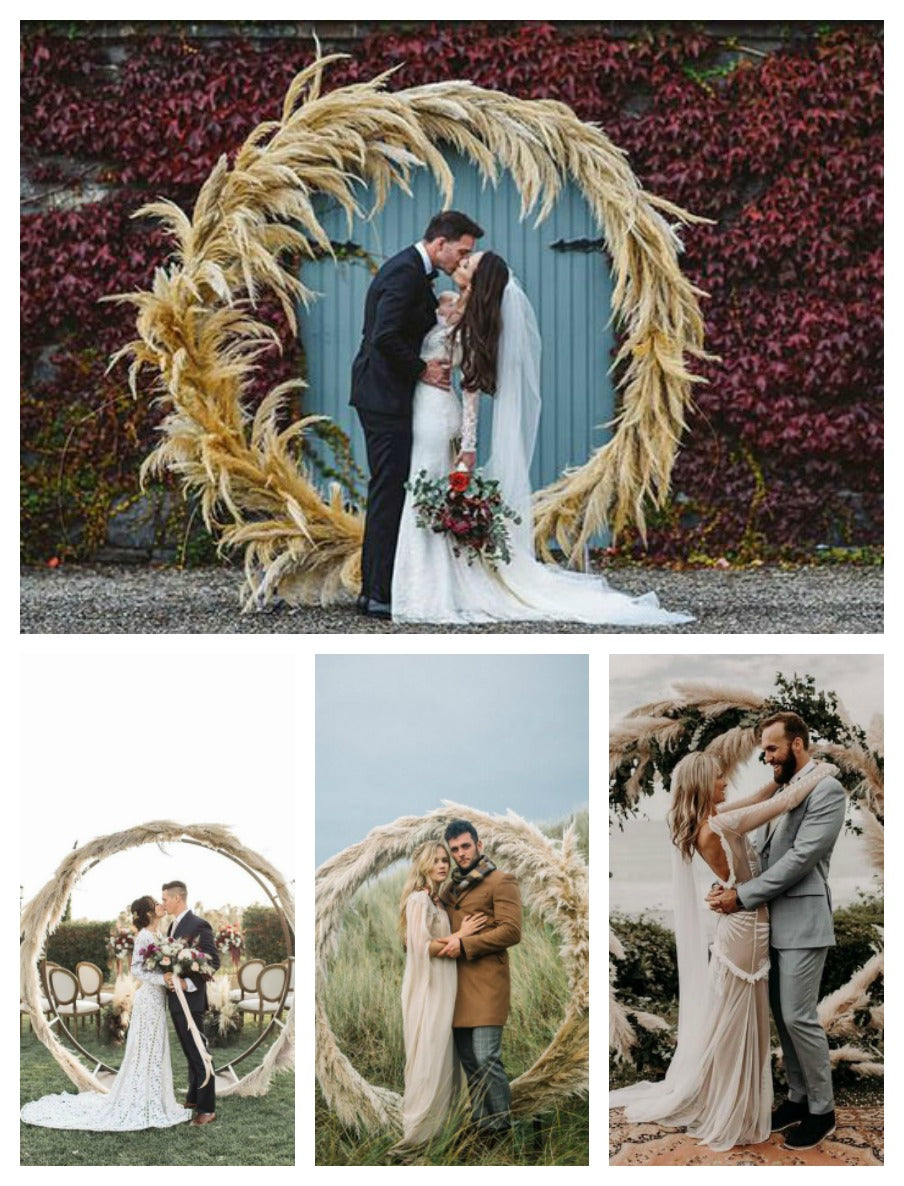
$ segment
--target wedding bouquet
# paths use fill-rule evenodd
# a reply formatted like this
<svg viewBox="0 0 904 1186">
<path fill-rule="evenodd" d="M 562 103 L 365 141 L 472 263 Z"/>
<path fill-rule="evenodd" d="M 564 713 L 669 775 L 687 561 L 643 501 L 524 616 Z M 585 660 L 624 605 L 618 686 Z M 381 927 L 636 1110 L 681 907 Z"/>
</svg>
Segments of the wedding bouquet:
<svg viewBox="0 0 904 1186">
<path fill-rule="evenodd" d="M 144 970 L 151 971 L 170 972 L 181 978 L 199 978 L 208 980 L 213 977 L 215 970 L 205 953 L 199 949 L 191 947 L 183 938 L 169 937 L 160 937 L 138 950 Z"/>
<path fill-rule="evenodd" d="M 506 519 L 518 524 L 522 520 L 503 501 L 497 481 L 485 478 L 480 470 L 470 473 L 464 469 L 456 469 L 445 479 L 429 479 L 425 470 L 421 471 L 413 483 L 405 484 L 412 494 L 418 526 L 448 536 L 455 557 L 465 555 L 469 565 L 479 558 L 492 568 L 510 561 L 509 538 Z"/>
<path fill-rule="evenodd" d="M 240 928 L 234 924 L 225 924 L 216 932 L 215 941 L 217 949 L 223 956 L 230 956 L 234 967 L 239 965 L 244 948 L 244 939 Z"/>
</svg>

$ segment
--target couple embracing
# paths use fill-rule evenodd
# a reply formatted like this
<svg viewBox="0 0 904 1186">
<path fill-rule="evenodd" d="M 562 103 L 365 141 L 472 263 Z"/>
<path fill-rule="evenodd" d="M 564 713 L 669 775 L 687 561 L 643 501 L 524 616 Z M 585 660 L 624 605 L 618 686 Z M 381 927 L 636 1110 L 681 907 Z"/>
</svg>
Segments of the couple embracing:
<svg viewBox="0 0 904 1186">
<path fill-rule="evenodd" d="M 540 416 L 540 333 L 531 303 L 503 257 L 491 250 L 474 250 L 484 230 L 463 212 L 447 211 L 432 218 L 421 240 L 393 256 L 379 270 L 367 292 L 361 345 L 353 364 L 351 404 L 356 408 L 364 432 L 370 473 L 358 610 L 365 615 L 397 621 L 460 624 L 523 620 L 559 620 L 631 626 L 666 625 L 689 621 L 689 616 L 661 610 L 654 592 L 635 598 L 613 591 L 603 579 L 537 562 L 534 554 L 531 469 Z M 427 480 L 446 480 L 452 470 L 471 476 L 476 469 L 481 392 L 493 400 L 489 457 L 482 474 L 495 483 L 511 515 L 509 559 L 497 568 L 483 561 L 465 563 L 446 535 L 419 525 L 411 486 L 422 473 Z M 457 290 L 434 294 L 433 283 L 440 271 L 451 277 Z M 452 371 L 460 375 L 461 396 L 453 388 Z M 556 398 L 567 401 L 570 393 L 560 390 Z"/>
<path fill-rule="evenodd" d="M 161 902 L 148 895 L 137 899 L 130 905 L 135 932 L 131 972 L 140 982 L 134 998 L 123 1060 L 109 1093 L 86 1091 L 78 1094 L 64 1093 L 42 1097 L 25 1105 L 20 1114 L 25 1122 L 42 1127 L 96 1131 L 128 1131 L 170 1127 L 185 1123 L 197 1128 L 215 1121 L 215 1080 L 202 1024 L 207 1005 L 206 981 L 221 964 L 210 924 L 187 908 L 187 886 L 180 880 L 163 885 Z M 168 1011 L 188 1064 L 188 1090 L 184 1106 L 177 1102 L 174 1092 L 167 1021 Z M 195 975 L 177 976 L 164 968 L 176 958 L 159 952 L 178 949 L 191 951 Z M 164 935 L 159 932 L 161 920 L 168 914 L 172 919 Z"/>
<path fill-rule="evenodd" d="M 817 1013 L 822 969 L 834 937 L 828 863 L 845 817 L 845 794 L 835 766 L 810 760 L 808 727 L 796 712 L 779 712 L 761 722 L 760 744 L 775 779 L 750 797 L 725 802 L 726 780 L 717 760 L 705 751 L 687 754 L 672 773 L 673 899 L 680 985 L 678 1045 L 663 1082 L 640 1083 L 610 1093 L 610 1107 L 624 1106 L 628 1120 L 681 1127 L 716 1151 L 767 1141 L 771 1133 L 783 1132 L 785 1147 L 798 1151 L 813 1148 L 836 1129 L 828 1042 Z M 696 851 L 717 879 L 706 900 L 718 916 L 709 959 L 690 865 Z M 780 1040 L 788 1088 L 787 1098 L 773 1111 L 769 1013 L 770 1004 Z"/>
<path fill-rule="evenodd" d="M 507 949 L 520 941 L 522 921 L 521 900 L 516 878 L 499 870 L 485 853 L 474 824 L 458 818 L 446 827 L 443 841 L 429 841 L 415 854 L 401 899 L 400 923 L 406 950 L 406 966 L 401 990 L 405 1052 L 405 1088 L 402 1107 L 403 1139 L 392 1149 L 396 1160 L 413 1161 L 431 1138 L 457 1123 L 461 1096 L 461 1069 L 466 1076 L 474 1138 L 490 1146 L 506 1139 L 511 1131 L 511 1090 L 501 1059 L 502 1032 L 510 1009 L 510 979 Z"/>
</svg>

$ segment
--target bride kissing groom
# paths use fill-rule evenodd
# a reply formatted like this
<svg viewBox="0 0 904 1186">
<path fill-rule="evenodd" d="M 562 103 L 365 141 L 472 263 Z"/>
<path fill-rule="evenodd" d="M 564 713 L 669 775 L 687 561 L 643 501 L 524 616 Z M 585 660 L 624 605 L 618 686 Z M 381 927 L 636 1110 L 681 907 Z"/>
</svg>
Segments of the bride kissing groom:
<svg viewBox="0 0 904 1186">
<path fill-rule="evenodd" d="M 456 1122 L 461 1092 L 460 1067 L 466 1075 L 474 1137 L 489 1146 L 506 1139 L 511 1131 L 511 1090 L 501 1059 L 502 1032 L 510 1009 L 510 979 L 507 949 L 520 941 L 522 921 L 521 898 L 516 878 L 498 869 L 485 853 L 473 823 L 457 818 L 446 827 L 443 839 L 426 843 L 416 853 L 402 894 L 400 923 L 407 954 L 402 990 L 403 1027 L 405 1048 L 405 1088 L 402 1106 L 403 1137 L 392 1151 L 396 1160 L 414 1161 L 429 1139 Z"/>
<path fill-rule="evenodd" d="M 197 1128 L 215 1121 L 215 1085 L 212 1065 L 203 1033 L 203 1015 L 207 1008 L 206 979 L 221 966 L 211 925 L 188 909 L 186 884 L 180 880 L 164 883 L 161 902 L 148 895 L 134 900 L 130 906 L 135 934 L 131 972 L 140 982 L 134 998 L 123 1060 L 109 1093 L 96 1092 L 64 1093 L 46 1096 L 26 1104 L 21 1111 L 22 1120 L 35 1126 L 93 1131 L 130 1131 L 169 1127 L 186 1122 Z M 178 977 L 178 988 L 173 973 L 160 970 L 170 959 L 156 960 L 152 953 L 168 940 L 180 940 L 198 956 L 196 975 Z M 188 1091 L 184 1107 L 178 1104 L 174 1092 L 166 1012 L 167 997 L 171 1017 L 188 1064 Z M 158 933 L 157 925 L 166 914 L 173 918 L 165 937 Z"/>
<path fill-rule="evenodd" d="M 531 303 L 503 257 L 490 250 L 473 251 L 484 230 L 464 213 L 448 210 L 432 217 L 422 239 L 390 258 L 378 271 L 367 291 L 361 344 L 352 366 L 351 399 L 364 431 L 369 473 L 358 610 L 368 616 L 402 622 L 461 624 L 507 621 L 569 621 L 630 626 L 670 625 L 690 621 L 689 615 L 664 611 L 653 592 L 635 598 L 613 591 L 601 577 L 573 572 L 538 562 L 534 554 L 531 467 L 540 419 L 540 333 Z M 490 456 L 482 473 L 497 486 L 507 516 L 508 559 L 496 568 L 484 560 L 465 564 L 446 535 L 419 525 L 411 485 L 423 474 L 428 481 L 445 482 L 454 466 L 470 476 L 476 465 L 480 393 L 493 397 Z M 432 285 L 440 270 L 450 276 L 459 292 L 434 295 Z M 475 498 L 472 480 L 457 476 L 469 498 Z M 451 385 L 452 369 L 460 372 L 461 399 Z"/>
</svg>

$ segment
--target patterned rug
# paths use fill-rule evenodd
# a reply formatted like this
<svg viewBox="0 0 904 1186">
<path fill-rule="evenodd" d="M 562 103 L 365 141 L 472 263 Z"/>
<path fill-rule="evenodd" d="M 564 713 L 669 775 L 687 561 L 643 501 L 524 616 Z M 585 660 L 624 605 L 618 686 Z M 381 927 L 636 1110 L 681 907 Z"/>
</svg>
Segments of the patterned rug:
<svg viewBox="0 0 904 1186">
<path fill-rule="evenodd" d="M 802 1153 L 784 1149 L 782 1134 L 775 1134 L 766 1142 L 756 1145 L 739 1146 L 727 1152 L 716 1153 L 679 1131 L 666 1129 L 654 1124 L 632 1124 L 625 1120 L 622 1109 L 610 1112 L 610 1165 L 785 1165 L 830 1166 L 883 1165 L 883 1109 L 879 1107 L 846 1107 L 838 1109 L 836 1132 L 814 1149 Z"/>
</svg>

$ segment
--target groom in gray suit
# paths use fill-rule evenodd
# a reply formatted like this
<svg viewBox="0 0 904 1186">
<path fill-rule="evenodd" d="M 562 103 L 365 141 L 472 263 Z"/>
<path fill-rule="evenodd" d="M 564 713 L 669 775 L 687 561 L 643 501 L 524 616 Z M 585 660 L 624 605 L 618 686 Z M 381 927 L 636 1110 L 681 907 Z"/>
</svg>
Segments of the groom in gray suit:
<svg viewBox="0 0 904 1186">
<path fill-rule="evenodd" d="M 770 916 L 770 1001 L 781 1043 L 789 1088 L 788 1097 L 773 1113 L 772 1132 L 789 1130 L 784 1146 L 799 1150 L 812 1148 L 836 1129 L 828 1041 L 817 1016 L 821 976 L 828 949 L 835 944 L 828 876 L 830 857 L 845 818 L 845 791 L 836 778 L 827 777 L 794 809 L 762 828 L 757 838 L 761 867 L 760 875 L 732 889 L 711 891 L 707 898 L 712 909 L 726 914 L 768 903 Z M 780 787 L 813 770 L 814 764 L 809 757 L 809 730 L 800 716 L 792 712 L 778 712 L 761 723 L 761 747 Z"/>
</svg>

